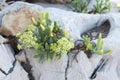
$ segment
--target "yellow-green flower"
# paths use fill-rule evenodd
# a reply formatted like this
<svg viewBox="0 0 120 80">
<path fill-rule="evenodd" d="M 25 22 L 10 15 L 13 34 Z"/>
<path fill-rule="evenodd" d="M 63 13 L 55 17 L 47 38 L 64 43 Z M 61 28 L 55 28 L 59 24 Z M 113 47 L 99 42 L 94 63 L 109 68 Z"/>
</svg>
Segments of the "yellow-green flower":
<svg viewBox="0 0 120 80">
<path fill-rule="evenodd" d="M 66 53 L 72 48 L 74 47 L 74 46 L 73 42 L 69 41 L 67 38 L 63 37 L 57 41 L 57 45 L 58 43 L 57 47 L 59 47 L 61 51 L 61 52 Z"/>
<path fill-rule="evenodd" d="M 22 48 L 22 47 L 19 43 L 17 46 L 20 51 Z"/>
<path fill-rule="evenodd" d="M 36 46 L 37 39 L 35 35 L 34 37 L 34 33 L 32 31 L 28 31 L 20 34 L 18 34 L 19 36 L 18 35 L 19 40 L 18 40 L 20 44 L 18 44 L 18 48 L 21 49 L 21 47 L 26 47 L 27 49 L 32 48 L 35 44 Z"/>
<path fill-rule="evenodd" d="M 37 25 L 37 22 L 36 22 L 34 17 L 32 17 L 32 20 L 35 25 Z"/>
<path fill-rule="evenodd" d="M 43 32 L 45 29 L 45 27 L 41 24 L 40 23 L 40 27 L 42 30 Z"/>
<path fill-rule="evenodd" d="M 57 47 L 56 43 L 52 43 L 50 46 L 50 49 L 53 51 L 57 50 L 56 49 L 56 45 Z"/>
<path fill-rule="evenodd" d="M 52 22 L 50 26 L 50 36 L 53 37 L 53 31 L 52 33 L 54 26 L 54 22 Z"/>
<path fill-rule="evenodd" d="M 37 28 L 33 25 L 29 25 L 28 28 L 29 31 L 33 31 Z"/>
</svg>

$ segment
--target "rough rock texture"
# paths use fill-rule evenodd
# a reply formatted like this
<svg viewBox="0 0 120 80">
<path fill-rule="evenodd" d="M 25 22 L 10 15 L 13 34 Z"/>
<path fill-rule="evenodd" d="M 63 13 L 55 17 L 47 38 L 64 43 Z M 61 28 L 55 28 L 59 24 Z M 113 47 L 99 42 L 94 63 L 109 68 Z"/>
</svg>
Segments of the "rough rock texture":
<svg viewBox="0 0 120 80">
<path fill-rule="evenodd" d="M 14 35 L 20 32 L 24 32 L 29 24 L 32 24 L 32 22 L 31 18 L 35 16 L 33 12 L 28 8 L 24 8 L 19 11 L 17 12 L 12 12 L 4 16 L 2 20 L 2 27 L 0 28 L 0 32 L 4 34 L 5 35 L 9 36 L 10 35 Z"/>
<path fill-rule="evenodd" d="M 69 3 L 73 0 L 40 0 L 44 2 L 57 3 Z"/>
<path fill-rule="evenodd" d="M 10 47 L 10 45 L 6 44 L 0 44 L 0 55 L 1 53 L 0 58 L 0 80 L 17 80 L 15 79 L 20 80 L 29 80 L 28 75 L 25 71 L 21 66 L 17 60 L 16 62 L 16 59 L 14 57 L 14 53 Z M 0 40 L 4 42 L 5 39 L 4 38 L 0 36 Z"/>
<path fill-rule="evenodd" d="M 2 10 L 7 6 L 9 5 L 4 1 L 6 0 L 0 0 L 0 12 Z"/>
<path fill-rule="evenodd" d="M 12 9 L 8 7 L 9 9 L 8 13 L 7 14 L 5 13 L 4 12 L 5 11 L 7 11 L 7 9 L 4 9 L 3 13 L 5 14 L 4 15 L 2 19 L 2 23 L 0 29 L 0 33 L 2 33 L 2 34 L 7 36 L 12 35 L 16 35 L 17 33 L 24 32 L 27 28 L 28 25 L 32 24 L 32 22 L 31 18 L 34 17 L 36 19 L 38 18 L 35 16 L 38 16 L 40 11 L 41 10 L 35 11 L 27 6 L 27 4 L 23 4 L 25 5 L 22 5 L 17 9 L 18 8 L 14 8 L 16 10 L 11 10 L 13 9 L 12 7 Z M 14 4 L 13 7 L 15 6 Z"/>
<path fill-rule="evenodd" d="M 96 76 L 95 80 L 118 80 L 120 79 L 119 76 L 120 75 L 118 70 L 120 69 L 119 60 L 120 60 L 119 55 L 119 47 L 120 43 L 119 38 L 120 37 L 119 34 L 118 36 L 120 27 L 119 25 L 119 21 L 120 17 L 119 16 L 120 14 L 118 13 L 111 13 L 100 15 L 95 15 L 81 14 L 70 12 L 62 11 L 64 10 L 52 9 L 48 8 L 47 10 L 49 11 L 51 15 L 51 19 L 56 21 L 63 26 L 63 28 L 67 29 L 71 34 L 71 36 L 74 40 L 82 38 L 80 36 L 80 34 L 96 26 L 101 24 L 104 21 L 108 19 L 109 21 L 110 19 L 111 26 L 110 33 L 109 33 L 107 38 L 103 39 L 105 40 L 105 48 L 112 48 L 111 58 L 110 59 L 105 66 L 99 73 L 98 71 L 97 78 Z M 71 67 L 68 68 L 67 79 L 68 80 L 89 80 L 89 76 L 90 77 L 93 70 L 98 63 L 102 56 L 95 55 L 89 59 L 88 59 L 85 57 L 87 56 L 80 52 L 78 56 L 77 55 L 78 61 L 78 63 L 77 64 L 74 60 L 71 64 L 72 64 Z M 59 14 L 58 12 L 59 10 Z M 71 17 L 72 15 L 72 19 Z M 57 16 L 58 15 L 60 16 Z M 64 17 L 65 16 L 67 17 Z"/>
<path fill-rule="evenodd" d="M 51 61 L 46 61 L 42 63 L 39 63 L 39 60 L 34 58 L 33 59 L 34 53 L 34 51 L 27 51 L 26 56 L 27 54 L 27 57 L 29 60 L 32 67 L 32 71 L 35 78 L 35 80 L 65 80 L 65 69 L 67 66 L 67 56 L 63 56 L 63 58 L 59 61 L 55 60 Z"/>
<path fill-rule="evenodd" d="M 97 74 L 96 78 L 93 80 L 120 80 L 120 53 L 119 55 L 120 49 L 119 50 L 120 44 L 120 34 L 119 36 L 120 31 L 120 27 L 119 23 L 120 19 L 120 14 L 118 13 L 114 13 L 100 14 L 102 15 L 96 14 L 95 15 L 91 14 L 92 15 L 86 14 L 76 13 L 69 11 L 65 11 L 60 9 L 50 8 L 46 8 L 45 11 L 49 11 L 50 15 L 50 17 L 53 21 L 57 21 L 60 25 L 68 31 L 70 32 L 70 35 L 74 40 L 81 39 L 80 35 L 84 32 L 90 29 L 99 25 L 104 21 L 108 19 L 109 21 L 110 19 L 111 26 L 110 33 L 109 33 L 107 38 L 103 39 L 105 40 L 105 48 L 112 48 L 111 56 L 107 63 Z M 26 57 L 22 56 L 25 58 L 27 57 L 27 58 L 30 63 L 31 67 L 32 65 L 31 71 L 35 79 L 36 80 L 90 80 L 89 78 L 93 72 L 93 71 L 96 67 L 102 57 L 102 56 L 94 54 L 89 60 L 84 53 L 84 52 L 81 51 L 77 56 L 78 63 L 74 60 L 72 59 L 73 55 L 74 54 L 64 55 L 63 58 L 59 61 L 55 60 L 51 61 L 46 61 L 42 63 L 39 63 L 38 60 L 33 58 L 34 52 L 35 51 L 27 51 L 26 56 Z M 23 6 L 22 5 L 26 4 L 32 9 L 36 11 L 40 10 L 39 6 L 36 5 L 19 2 L 15 3 L 8 8 L 5 9 L 8 10 L 13 8 L 10 8 L 14 6 L 14 10 L 19 9 Z M 17 79 L 22 80 L 27 80 L 26 73 L 22 70 L 20 70 L 20 67 L 15 67 L 13 68 L 18 68 L 16 73 L 20 72 L 19 73 L 19 74 L 23 71 L 22 75 L 23 74 L 26 74 L 22 76 L 23 79 L 17 77 Z M 6 62 L 0 62 L 1 64 L 2 70 L 4 67 L 4 71 L 7 72 L 9 71 L 9 67 L 1 63 L 5 63 Z M 9 59 L 8 64 L 10 66 L 12 66 L 11 61 L 14 61 L 14 57 L 9 58 L 10 56 L 9 54 L 8 59 Z M 5 76 L 7 75 L 3 74 L 3 71 L 0 71 L 0 78 L 3 78 L 1 79 L 6 80 L 2 77 L 6 78 Z M 0 60 L 3 56 L 4 57 L 5 52 L 4 54 L 0 55 L 1 56 Z M 15 80 L 15 77 L 11 77 L 11 79 L 12 80 Z M 0 51 L 3 51 L 3 48 L 0 48 L 1 50 Z M 5 46 L 5 50 L 6 52 L 6 48 Z M 24 58 L 20 58 L 18 59 L 22 59 Z M 0 52 L 0 53 L 4 53 L 2 52 Z M 10 79 L 6 79 L 9 80 L 10 80 Z"/>
<path fill-rule="evenodd" d="M 71 33 L 71 37 L 75 39 L 74 40 L 82 38 L 80 36 L 80 34 L 86 31 L 91 28 L 101 24 L 101 22 L 102 22 L 108 19 L 109 21 L 110 19 L 111 27 L 110 32 L 107 38 L 103 39 L 105 40 L 105 48 L 112 48 L 111 58 L 109 60 L 105 66 L 101 71 L 97 73 L 97 78 L 96 76 L 95 80 L 118 80 L 120 79 L 119 76 L 120 75 L 118 70 L 120 69 L 119 60 L 120 60 L 119 55 L 119 47 L 120 43 L 119 38 L 120 36 L 117 34 L 119 34 L 119 30 L 120 26 L 119 25 L 119 21 L 120 17 L 118 17 L 120 14 L 118 13 L 114 14 L 112 13 L 100 15 L 94 15 L 80 14 L 59 10 L 59 13 L 57 13 L 58 11 L 58 9 L 50 9 L 50 8 L 48 9 L 51 15 L 51 19 L 56 21 L 60 24 Z M 71 64 L 72 64 L 71 67 L 68 68 L 67 79 L 68 80 L 89 80 L 89 76 L 90 77 L 93 70 L 98 63 L 102 56 L 98 56 L 98 55 L 92 57 L 89 59 L 85 57 L 87 56 L 82 53 L 84 52 L 80 52 L 78 56 L 77 55 L 78 61 L 78 63 L 77 64 L 74 60 Z M 72 19 L 71 17 L 72 15 Z M 57 16 L 58 15 L 60 16 Z M 67 17 L 64 17 L 65 16 Z"/>
<path fill-rule="evenodd" d="M 45 8 L 47 8 L 52 7 L 61 9 L 69 11 L 73 11 L 73 9 L 71 7 L 64 4 L 54 4 L 46 3 L 36 2 L 38 3 L 34 3 L 41 6 Z"/>
</svg>

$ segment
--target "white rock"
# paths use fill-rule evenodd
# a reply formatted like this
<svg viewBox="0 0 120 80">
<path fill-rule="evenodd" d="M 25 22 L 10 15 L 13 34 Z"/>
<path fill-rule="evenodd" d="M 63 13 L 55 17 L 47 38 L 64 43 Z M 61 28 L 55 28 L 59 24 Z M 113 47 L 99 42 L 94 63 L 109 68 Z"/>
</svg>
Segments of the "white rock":
<svg viewBox="0 0 120 80">
<path fill-rule="evenodd" d="M 80 39 L 80 34 L 87 30 L 91 29 L 91 28 L 95 27 L 96 23 L 97 24 L 101 17 L 102 16 L 98 14 L 96 15 L 91 14 L 91 15 L 79 13 L 71 12 L 72 11 L 67 11 L 59 9 L 53 8 L 47 8 L 44 10 L 49 11 L 51 19 L 54 21 L 56 21 L 65 29 L 69 32 L 70 32 L 71 35 L 70 36 L 75 40 Z"/>
<path fill-rule="evenodd" d="M 17 80 L 15 79 L 20 80 L 30 80 L 28 78 L 28 74 L 26 72 L 17 61 L 14 66 L 13 64 L 15 60 L 14 55 L 14 53 L 12 49 L 11 49 L 10 45 L 6 44 L 0 44 L 0 70 L 1 68 L 0 73 L 0 80 Z M 7 39 L 5 39 L 1 36 L 0 35 L 0 40 L 3 40 L 1 41 L 5 40 Z M 9 71 L 12 70 L 13 67 L 13 71 Z M 7 74 L 4 74 L 5 72 Z M 4 70 L 4 73 L 3 72 Z"/>
<path fill-rule="evenodd" d="M 5 80 L 17 80 L 15 79 L 20 80 L 29 80 L 28 75 L 26 72 L 21 66 L 17 61 L 16 64 L 12 73 L 11 73 L 2 79 Z"/>
<path fill-rule="evenodd" d="M 7 45 L 0 44 L 0 54 L 1 52 L 0 59 L 0 68 L 6 72 L 7 74 L 9 70 L 11 67 L 13 67 L 12 63 L 13 63 L 15 59 L 14 60 L 13 52 L 10 47 L 11 46 Z"/>
<path fill-rule="evenodd" d="M 72 66 L 68 68 L 68 74 L 67 72 L 68 76 L 67 74 L 68 80 L 81 80 L 79 79 L 84 80 L 89 80 L 89 77 L 91 73 L 91 70 L 92 66 L 89 60 L 85 54 L 86 53 L 80 52 L 77 56 L 77 58 L 78 62 L 75 61 L 75 59 L 72 63 Z"/>
<path fill-rule="evenodd" d="M 108 19 L 109 19 L 111 23 L 111 27 L 110 32 L 107 38 L 103 39 L 105 40 L 105 47 L 106 49 L 110 48 L 114 49 L 113 50 L 111 54 L 112 56 L 105 67 L 104 66 L 104 70 L 97 73 L 97 76 L 95 80 L 118 80 L 120 79 L 118 75 L 120 75 L 120 71 L 116 71 L 120 69 L 119 60 L 120 60 L 119 55 L 120 37 L 119 32 L 120 34 L 120 28 L 119 24 L 120 19 L 119 15 L 120 15 L 119 13 L 111 13 L 99 15 L 100 14 L 94 15 L 82 14 L 78 13 L 70 12 L 58 9 L 51 8 L 47 8 L 46 11 L 49 11 L 51 15 L 51 19 L 58 22 L 62 27 L 66 29 L 70 32 L 71 36 L 74 40 L 79 39 L 81 39 L 80 34 L 100 24 L 104 21 Z M 89 80 L 89 78 L 91 75 L 91 74 L 99 62 L 102 56 L 100 56 L 92 57 L 89 61 L 86 57 L 85 59 L 86 56 L 82 55 L 82 53 L 78 53 L 80 54 L 80 56 L 78 55 L 79 58 L 78 58 L 80 63 L 73 62 L 72 65 L 72 67 L 68 68 L 68 77 L 67 75 L 68 80 Z M 82 59 L 79 59 L 80 57 Z M 83 67 L 84 66 L 86 67 Z"/>
<path fill-rule="evenodd" d="M 120 24 L 119 26 L 120 20 L 120 14 L 118 13 L 100 14 L 93 15 L 92 13 L 91 15 L 87 14 L 76 13 L 69 11 L 65 11 L 60 9 L 50 8 L 46 8 L 45 11 L 49 11 L 50 15 L 50 17 L 53 21 L 57 21 L 62 27 L 63 28 L 70 32 L 70 35 L 74 40 L 81 39 L 80 34 L 102 23 L 104 20 L 109 19 L 111 23 L 111 27 L 110 32 L 107 38 L 103 39 L 105 40 L 105 48 L 111 48 L 114 50 L 111 52 L 111 56 L 109 60 L 102 70 L 97 73 L 97 78 L 96 76 L 95 80 L 120 80 L 120 58 L 120 53 L 119 55 L 120 49 L 119 51 L 120 43 L 120 34 L 119 36 L 120 30 Z M 34 52 L 30 51 L 27 51 L 27 55 L 28 59 L 29 60 L 32 67 L 32 72 L 36 80 L 65 80 L 65 75 L 67 78 L 67 80 L 89 80 L 89 78 L 97 65 L 102 56 L 94 55 L 89 59 L 86 56 L 83 52 L 81 52 L 77 55 L 78 63 L 75 61 L 71 61 L 71 66 L 69 66 L 67 67 L 68 56 L 64 56 L 61 61 L 53 60 L 55 61 L 46 61 L 43 63 L 39 63 L 38 60 L 33 58 L 33 56 Z M 20 5 L 27 4 L 19 2 L 14 4 L 13 3 L 14 9 L 15 9 L 19 7 L 20 9 Z M 37 10 L 39 6 L 35 5 L 28 4 L 32 9 Z M 7 66 L 6 68 L 6 72 L 7 70 Z M 66 74 L 66 70 L 67 68 L 67 72 Z M 6 10 L 9 9 L 8 7 Z M 4 66 L 3 64 L 0 65 Z M 4 12 L 6 12 L 5 10 Z M 14 6 L 15 5 L 17 6 Z"/>
<path fill-rule="evenodd" d="M 30 61 L 32 68 L 33 74 L 35 78 L 35 80 L 65 80 L 65 69 L 67 66 L 67 56 L 63 56 L 63 58 L 59 61 L 60 60 L 46 61 L 42 63 L 39 63 L 39 60 L 34 58 L 33 57 L 35 52 L 31 50 L 29 51 L 25 51 L 27 52 L 26 56 L 27 55 L 29 61 Z"/>
<path fill-rule="evenodd" d="M 5 77 L 7 76 L 1 72 L 0 73 L 0 80 L 1 80 Z"/>
</svg>

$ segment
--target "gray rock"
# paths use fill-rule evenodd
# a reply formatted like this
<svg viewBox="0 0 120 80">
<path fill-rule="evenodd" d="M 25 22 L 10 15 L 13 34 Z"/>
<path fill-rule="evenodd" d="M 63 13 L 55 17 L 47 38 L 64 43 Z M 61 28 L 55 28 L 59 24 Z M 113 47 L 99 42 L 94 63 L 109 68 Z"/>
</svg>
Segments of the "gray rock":
<svg viewBox="0 0 120 80">
<path fill-rule="evenodd" d="M 0 58 L 0 62 L 1 60 L 0 65 L 1 70 L 2 68 L 7 74 L 9 70 L 9 69 L 14 66 L 11 64 L 13 63 L 15 59 L 14 60 L 13 51 L 11 50 L 9 45 L 6 45 L 0 44 L 0 50 L 1 48 L 0 53 L 1 53 Z M 7 64 L 4 64 L 5 63 Z M 7 65 L 7 66 L 6 67 L 6 65 Z"/>
<path fill-rule="evenodd" d="M 11 80 L 9 79 L 13 80 L 17 80 L 15 79 L 20 80 L 30 80 L 28 77 L 28 73 L 26 73 L 26 72 L 21 66 L 19 62 L 16 62 L 14 69 L 9 75 L 5 76 L 2 80 Z"/>
<path fill-rule="evenodd" d="M 96 77 L 95 80 L 119 80 L 120 78 L 120 56 L 119 52 L 120 42 L 120 34 L 119 36 L 120 31 L 120 27 L 119 23 L 120 19 L 120 14 L 118 13 L 99 14 L 88 14 L 76 13 L 69 11 L 65 11 L 60 9 L 52 8 L 45 8 L 44 11 L 49 11 L 51 20 L 56 21 L 61 25 L 63 29 L 66 29 L 69 33 L 70 31 L 70 35 L 74 40 L 81 39 L 80 35 L 84 32 L 100 24 L 107 19 L 110 20 L 111 24 L 111 27 L 110 32 L 107 37 L 107 38 L 103 39 L 105 40 L 105 48 L 112 48 L 113 50 L 110 55 L 112 56 L 109 59 L 109 60 L 102 69 L 98 72 Z M 103 56 L 94 54 L 89 60 L 84 53 L 84 52 L 81 51 L 77 56 L 78 63 L 74 60 L 70 60 L 69 56 L 65 55 L 63 57 L 60 61 L 56 60 L 50 61 L 46 61 L 42 63 L 38 63 L 40 62 L 36 59 L 34 57 L 33 59 L 34 51 L 29 50 L 31 51 L 27 51 L 26 55 L 32 67 L 32 71 L 31 71 L 36 80 L 90 80 L 89 78 L 96 67 L 100 60 Z M 8 8 L 5 9 L 8 11 L 2 11 L 6 13 L 8 12 L 10 8 L 14 6 L 14 10 L 18 8 L 20 8 L 25 4 L 36 11 L 40 10 L 38 5 L 29 4 L 20 2 L 18 2 L 13 4 Z M 6 57 L 8 57 L 10 64 L 7 65 L 12 66 L 11 62 L 15 61 L 13 55 L 9 60 L 10 55 Z M 3 61 L 2 63 L 1 61 L 2 68 L 4 68 L 4 69 L 6 73 L 9 69 L 9 67 L 6 67 Z M 28 80 L 26 78 L 26 74 L 24 71 L 25 74 L 22 79 L 21 77 L 20 79 L 24 80 Z M 5 75 L 0 73 L 2 80 Z M 21 73 L 22 70 L 20 71 L 19 72 L 20 68 L 19 66 L 18 72 Z M 6 48 L 5 46 L 5 50 L 6 52 Z M 0 50 L 1 52 L 3 49 L 2 47 L 2 50 Z M 16 78 L 12 78 L 13 80 Z M 1 58 L 4 57 L 3 55 Z M 4 59 L 6 60 L 5 62 L 8 60 Z M 17 63 L 16 64 L 17 66 Z M 5 66 L 5 69 L 4 67 Z"/>
<path fill-rule="evenodd" d="M 43 8 L 39 7 L 39 10 L 30 8 L 28 6 L 29 4 L 20 2 L 19 3 L 15 3 L 14 5 L 11 5 L 3 10 L 1 13 L 1 17 L 3 14 L 3 17 L 1 18 L 2 24 L 1 22 L 0 33 L 6 36 L 15 35 L 18 33 L 24 32 L 27 28 L 27 26 L 33 23 L 31 19 L 33 16 L 36 20 L 37 19 L 36 15 L 37 16 L 39 15 L 39 11 L 43 10 L 41 9 Z M 22 5 L 19 4 L 21 3 L 21 4 L 24 4 Z"/>
<path fill-rule="evenodd" d="M 71 9 L 66 3 L 66 5 L 62 4 L 54 4 L 48 3 L 44 3 L 36 2 L 38 3 L 34 3 L 41 6 L 45 8 L 54 7 L 52 8 L 57 8 L 69 11 L 72 11 L 72 7 Z"/>
<path fill-rule="evenodd" d="M 14 53 L 10 46 L 11 45 L 5 44 L 0 44 L 0 55 L 1 53 L 0 58 L 0 80 L 17 80 L 15 79 L 20 80 L 28 80 L 28 74 L 26 72 L 21 66 L 15 59 L 14 57 Z M 6 40 L 1 36 L 0 36 L 0 40 L 3 40 L 1 41 Z"/>
<path fill-rule="evenodd" d="M 119 50 L 120 40 L 119 30 L 120 28 L 119 23 L 120 19 L 119 15 L 120 15 L 119 13 L 112 13 L 100 15 L 96 15 L 80 14 L 75 13 L 71 12 L 68 12 L 56 9 L 49 9 L 51 8 L 47 9 L 51 14 L 51 19 L 55 20 L 56 21 L 63 26 L 63 28 L 67 29 L 71 34 L 71 36 L 74 40 L 79 39 L 80 39 L 80 34 L 85 31 L 93 27 L 95 27 L 95 25 L 97 25 L 101 24 L 101 22 L 106 20 L 109 19 L 111 23 L 111 27 L 110 32 L 107 38 L 103 39 L 105 40 L 105 48 L 112 48 L 112 50 L 113 50 L 111 54 L 112 56 L 105 67 L 103 71 L 98 72 L 97 76 L 95 80 L 119 80 L 119 78 L 118 74 L 120 72 L 115 70 L 119 70 L 120 67 L 119 62 Z M 81 63 L 75 64 L 75 62 L 73 62 L 72 68 L 68 68 L 68 80 L 89 80 L 90 75 L 93 70 L 98 63 L 102 56 L 97 59 L 97 55 L 93 60 L 91 57 L 92 61 L 93 62 L 89 62 L 89 60 L 90 59 L 85 58 L 86 56 L 81 53 L 79 53 L 81 56 L 78 55 L 79 60 L 77 60 Z M 97 62 L 97 63 L 95 62 L 96 60 Z M 60 13 L 57 13 L 58 12 Z M 60 16 L 57 16 L 58 15 Z M 98 23 L 100 24 L 97 24 Z"/>
<path fill-rule="evenodd" d="M 31 50 L 29 51 L 25 51 L 28 53 L 26 53 L 28 60 L 29 60 L 32 67 L 32 71 L 35 78 L 35 80 L 65 80 L 65 69 L 67 66 L 67 56 L 66 55 L 64 56 L 63 57 L 61 60 L 58 60 L 46 61 L 42 63 L 39 63 L 39 60 L 34 58 L 33 57 L 35 52 Z"/>
<path fill-rule="evenodd" d="M 99 15 L 100 14 L 93 15 L 76 13 L 53 8 L 47 8 L 46 11 L 49 11 L 51 16 L 50 16 L 52 20 L 56 21 L 65 29 L 70 32 L 71 36 L 74 40 L 81 39 L 80 35 L 84 32 L 100 24 L 104 21 L 108 19 L 111 23 L 111 27 L 110 32 L 108 35 L 108 37 L 104 39 L 105 41 L 105 49 L 112 48 L 111 56 L 109 60 L 102 70 L 97 73 L 97 78 L 96 76 L 95 80 L 119 80 L 119 71 L 115 71 L 120 69 L 119 60 L 120 60 L 119 55 L 119 49 L 120 41 L 119 39 L 120 35 L 117 34 L 119 34 L 119 30 L 120 26 L 119 25 L 120 17 L 118 17 L 120 14 L 118 13 L 111 13 Z M 80 52 L 78 56 L 77 55 L 78 61 L 78 63 L 77 64 L 74 60 L 71 64 L 72 64 L 71 67 L 68 67 L 67 76 L 67 80 L 89 80 L 89 78 L 91 75 L 93 71 L 98 64 L 102 56 L 98 55 L 93 55 L 89 60 L 83 52 Z"/>
<path fill-rule="evenodd" d="M 68 3 L 72 1 L 73 0 L 40 0 L 44 2 L 55 3 L 62 3 L 63 4 L 64 3 Z"/>
</svg>

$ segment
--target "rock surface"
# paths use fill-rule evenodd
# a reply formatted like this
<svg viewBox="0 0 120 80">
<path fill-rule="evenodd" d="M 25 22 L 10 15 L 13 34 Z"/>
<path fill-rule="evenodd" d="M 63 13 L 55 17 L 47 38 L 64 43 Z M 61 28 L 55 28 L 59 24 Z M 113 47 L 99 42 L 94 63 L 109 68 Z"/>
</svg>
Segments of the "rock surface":
<svg viewBox="0 0 120 80">
<path fill-rule="evenodd" d="M 49 11 L 51 15 L 51 19 L 56 21 L 63 26 L 63 28 L 67 29 L 71 34 L 71 36 L 74 40 L 82 38 L 80 36 L 80 34 L 100 24 L 104 21 L 108 19 L 110 21 L 111 25 L 110 33 L 109 33 L 107 38 L 103 39 L 105 40 L 105 48 L 112 48 L 113 52 L 112 50 L 111 56 L 109 60 L 103 69 L 97 73 L 97 77 L 93 80 L 119 80 L 119 71 L 118 71 L 120 67 L 119 62 L 119 47 L 120 43 L 119 38 L 120 37 L 119 34 L 118 36 L 120 27 L 119 24 L 119 20 L 120 18 L 118 17 L 120 14 L 118 13 L 111 13 L 100 15 L 99 14 L 97 15 L 79 14 L 70 12 L 63 11 L 61 10 L 48 8 L 47 10 Z M 71 64 L 72 64 L 71 67 L 68 67 L 67 80 L 90 80 L 89 78 L 91 75 L 93 71 L 97 65 L 102 56 L 100 56 L 96 55 L 96 57 L 92 57 L 89 59 L 85 57 L 87 56 L 82 53 L 84 52 L 80 52 L 78 56 L 77 55 L 78 61 L 78 63 L 77 64 L 74 60 Z M 59 14 L 58 12 L 59 10 Z M 71 17 L 72 15 L 72 19 Z M 60 16 L 57 16 L 58 15 Z M 64 17 L 65 16 L 67 17 Z"/>
<path fill-rule="evenodd" d="M 14 53 L 10 46 L 11 45 L 5 44 L 0 44 L 0 55 L 1 53 L 0 58 L 0 80 L 17 80 L 15 79 L 20 80 L 29 80 L 28 75 L 26 72 L 21 66 L 17 60 L 16 62 L 16 59 L 14 57 Z M 6 40 L 4 38 L 0 36 L 0 40 L 2 41 Z"/>
<path fill-rule="evenodd" d="M 27 53 L 26 52 L 27 57 L 29 60 L 32 67 L 32 71 L 35 78 L 35 80 L 65 80 L 65 70 L 67 66 L 67 62 L 68 58 L 67 56 L 63 56 L 63 58 L 59 61 L 55 60 L 51 61 L 46 61 L 42 63 L 39 63 L 39 60 L 34 58 L 33 59 L 34 53 L 34 51 L 26 51 Z"/>
<path fill-rule="evenodd" d="M 0 15 L 3 15 L 4 14 L 3 18 L 2 19 L 2 23 L 0 28 L 0 32 L 1 34 L 6 36 L 15 35 L 18 33 L 23 32 L 26 30 L 28 25 L 32 24 L 32 22 L 31 18 L 34 17 L 36 19 L 38 18 L 35 16 L 38 16 L 40 11 L 41 10 L 43 10 L 42 9 L 42 6 L 41 9 L 39 7 L 40 10 L 36 10 L 38 11 L 35 11 L 27 6 L 28 5 L 24 3 L 24 5 L 19 5 L 19 4 L 16 6 L 19 6 L 19 8 L 14 8 L 16 5 L 14 5 L 3 10 L 3 12 L 4 13 Z M 9 11 L 7 13 L 5 12 L 4 11 L 7 11 L 9 8 Z M 12 10 L 13 8 L 15 10 Z M 12 6 L 12 9 L 11 8 Z"/>
<path fill-rule="evenodd" d="M 104 21 L 108 19 L 109 20 L 111 24 L 111 28 L 109 33 L 107 37 L 103 40 L 105 40 L 105 48 L 112 48 L 111 56 L 108 61 L 102 69 L 98 72 L 96 78 L 93 80 L 120 80 L 120 53 L 119 55 L 120 49 L 119 51 L 120 43 L 120 34 L 119 36 L 120 31 L 120 27 L 119 23 L 120 19 L 120 15 L 119 13 L 115 13 L 99 14 L 86 14 L 76 13 L 69 11 L 65 11 L 60 9 L 50 8 L 45 8 L 44 11 L 49 11 L 51 20 L 56 21 L 65 29 L 70 32 L 70 35 L 74 40 L 81 39 L 80 35 L 84 32 L 90 29 L 99 25 Z M 74 60 L 72 60 L 73 54 L 63 56 L 63 58 L 59 61 L 55 60 L 51 61 L 46 61 L 40 64 L 38 60 L 33 58 L 34 52 L 35 51 L 27 51 L 26 56 L 26 57 L 22 56 L 25 58 L 27 57 L 27 58 L 31 66 L 32 66 L 31 71 L 35 79 L 36 80 L 90 80 L 90 78 L 89 78 L 98 64 L 102 56 L 94 54 L 89 60 L 82 50 L 77 56 L 78 63 Z M 13 75 L 17 75 L 17 78 L 19 80 L 28 80 L 27 74 L 19 64 L 16 60 L 16 63 L 14 69 L 17 69 L 7 76 L 1 71 L 0 72 L 0 78 L 4 80 L 15 80 L 16 78 L 15 76 L 11 76 Z M 9 70 L 9 68 L 13 66 L 12 63 L 13 63 L 15 59 L 12 54 L 14 52 L 9 51 L 11 54 L 4 56 L 6 52 L 5 51 L 7 51 L 6 49 L 11 49 L 8 47 L 2 47 L 0 51 L 2 51 L 0 53 L 5 53 L 0 56 L 2 60 L 0 60 L 0 68 L 6 72 L 6 74 Z M 23 8 L 23 5 L 26 5 L 30 7 L 28 8 L 35 10 L 33 11 L 38 11 L 42 8 L 37 5 L 29 4 L 21 2 L 18 2 L 13 4 L 12 5 L 4 10 L 1 14 L 2 17 L 6 13 L 10 11 L 12 11 Z M 15 73 L 19 73 L 19 75 L 18 75 Z M 4 61 L 3 62 L 3 57 L 4 57 Z M 2 52 L 4 48 L 4 52 Z M 7 63 L 7 67 L 6 64 L 3 63 Z M 14 5 L 14 8 L 10 8 L 13 7 Z M 8 58 L 9 60 L 5 59 Z"/>
<path fill-rule="evenodd" d="M 41 6 L 45 8 L 54 7 L 52 8 L 57 8 L 69 11 L 72 11 L 73 10 L 70 6 L 66 4 L 67 5 L 63 4 L 56 4 L 44 3 L 36 2 L 38 3 L 34 3 Z"/>
<path fill-rule="evenodd" d="M 4 34 L 5 35 L 9 36 L 10 35 L 15 35 L 20 32 L 24 32 L 27 28 L 27 26 L 30 24 L 32 24 L 32 22 L 31 18 L 35 16 L 33 12 L 32 11 L 31 12 L 29 8 L 26 8 L 22 9 L 20 11 L 16 12 L 11 12 L 3 17 L 2 22 L 2 27 L 0 28 L 0 32 Z"/>
<path fill-rule="evenodd" d="M 40 0 L 44 2 L 57 3 L 69 3 L 73 0 Z"/>
</svg>

